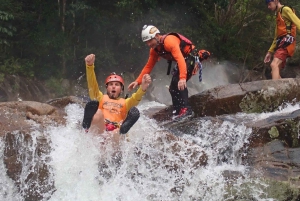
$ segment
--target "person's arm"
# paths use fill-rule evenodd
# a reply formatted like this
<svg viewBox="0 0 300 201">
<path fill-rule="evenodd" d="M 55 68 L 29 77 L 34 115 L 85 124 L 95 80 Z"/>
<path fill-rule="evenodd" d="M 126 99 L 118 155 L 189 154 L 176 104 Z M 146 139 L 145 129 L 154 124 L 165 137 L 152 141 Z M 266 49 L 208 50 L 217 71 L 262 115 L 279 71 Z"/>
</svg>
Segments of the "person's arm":
<svg viewBox="0 0 300 201">
<path fill-rule="evenodd" d="M 181 52 L 180 47 L 180 39 L 177 37 L 173 35 L 169 35 L 165 38 L 164 43 L 164 47 L 167 52 L 171 52 L 172 55 L 175 60 L 178 64 L 179 72 L 179 79 L 185 79 L 186 81 L 187 75 L 187 69 L 185 60 Z"/>
<path fill-rule="evenodd" d="M 86 64 L 86 74 L 87 78 L 88 88 L 89 95 L 91 100 L 96 100 L 100 101 L 103 95 L 103 94 L 99 89 L 98 82 L 97 84 L 96 76 L 94 70 L 94 64 L 90 65 L 92 66 Z"/>
<path fill-rule="evenodd" d="M 133 107 L 138 105 L 141 100 L 143 96 L 146 92 L 147 91 L 143 91 L 141 87 L 141 85 L 138 90 L 134 93 L 133 93 L 131 97 L 126 99 L 125 104 L 126 104 L 126 108 L 127 112 Z"/>
<path fill-rule="evenodd" d="M 276 24 L 274 34 L 274 38 L 272 43 L 268 51 L 268 52 L 273 53 L 274 53 L 276 47 L 277 39 L 277 26 Z"/>
<path fill-rule="evenodd" d="M 142 79 L 145 74 L 150 74 L 152 70 L 159 58 L 158 54 L 156 53 L 154 49 L 151 48 L 150 50 L 149 57 L 148 61 L 142 70 L 140 74 L 136 80 L 135 81 L 139 83 L 137 84 L 141 84 L 142 83 Z"/>
<path fill-rule="evenodd" d="M 143 96 L 146 92 L 146 91 L 150 84 L 152 82 L 151 77 L 149 74 L 145 74 L 142 78 L 142 82 L 139 88 L 136 93 L 134 93 L 131 97 L 126 99 L 125 104 L 126 104 L 126 108 L 127 112 L 133 107 L 137 105 L 141 100 Z"/>
<path fill-rule="evenodd" d="M 292 10 L 290 7 L 283 7 L 282 12 L 282 16 L 285 20 L 286 19 L 294 24 L 295 24 L 295 25 L 300 32 L 300 20 L 297 16 Z"/>
</svg>

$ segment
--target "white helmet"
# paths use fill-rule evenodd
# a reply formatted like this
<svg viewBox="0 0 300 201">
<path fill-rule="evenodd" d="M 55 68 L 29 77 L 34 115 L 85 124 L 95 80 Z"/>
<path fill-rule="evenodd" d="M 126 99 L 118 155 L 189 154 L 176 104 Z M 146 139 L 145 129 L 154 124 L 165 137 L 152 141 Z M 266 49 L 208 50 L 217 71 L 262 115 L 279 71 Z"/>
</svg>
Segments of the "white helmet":
<svg viewBox="0 0 300 201">
<path fill-rule="evenodd" d="M 152 39 L 153 38 L 154 38 L 157 33 L 161 33 L 160 32 L 155 26 L 151 25 L 144 25 L 144 26 L 141 33 L 142 41 L 145 42 Z"/>
</svg>

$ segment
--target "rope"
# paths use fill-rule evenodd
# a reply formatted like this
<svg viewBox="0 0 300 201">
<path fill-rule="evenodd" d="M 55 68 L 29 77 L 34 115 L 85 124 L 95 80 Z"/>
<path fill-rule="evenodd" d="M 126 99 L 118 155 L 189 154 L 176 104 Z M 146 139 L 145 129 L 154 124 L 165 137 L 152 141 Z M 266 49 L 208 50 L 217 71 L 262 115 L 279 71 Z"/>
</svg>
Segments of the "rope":
<svg viewBox="0 0 300 201">
<path fill-rule="evenodd" d="M 203 67 L 201 62 L 200 61 L 198 56 L 196 56 L 195 59 L 195 61 L 199 68 L 199 82 L 202 82 L 202 71 Z"/>
</svg>

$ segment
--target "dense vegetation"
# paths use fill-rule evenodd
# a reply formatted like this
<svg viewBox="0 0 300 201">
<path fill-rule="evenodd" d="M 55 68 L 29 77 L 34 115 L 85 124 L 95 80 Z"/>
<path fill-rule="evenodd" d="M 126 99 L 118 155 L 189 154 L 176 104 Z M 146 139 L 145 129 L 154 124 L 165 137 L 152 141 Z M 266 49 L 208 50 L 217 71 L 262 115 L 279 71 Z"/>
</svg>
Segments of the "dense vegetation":
<svg viewBox="0 0 300 201">
<path fill-rule="evenodd" d="M 172 31 L 181 33 L 189 38 L 200 48 L 206 49 L 213 53 L 214 57 L 220 60 L 224 59 L 241 63 L 251 69 L 260 67 L 264 56 L 272 41 L 274 29 L 274 14 L 267 9 L 264 0 L 182 0 L 178 1 L 170 0 L 112 0 L 108 1 L 100 0 L 60 0 L 56 1 L 34 0 L 0 0 L 0 43 L 1 47 L 0 62 L 0 81 L 6 74 L 17 75 L 46 80 L 52 78 L 59 79 L 63 78 L 75 79 L 82 74 L 83 58 L 90 53 L 95 53 L 97 57 L 97 65 L 101 65 L 103 71 L 110 68 L 129 71 L 140 71 L 147 58 L 148 48 L 141 41 L 140 33 L 144 24 L 151 24 L 155 25 L 164 33 Z M 281 0 L 283 4 L 287 3 L 300 12 L 300 0 Z M 297 54 L 293 63 L 300 63 Z"/>
</svg>

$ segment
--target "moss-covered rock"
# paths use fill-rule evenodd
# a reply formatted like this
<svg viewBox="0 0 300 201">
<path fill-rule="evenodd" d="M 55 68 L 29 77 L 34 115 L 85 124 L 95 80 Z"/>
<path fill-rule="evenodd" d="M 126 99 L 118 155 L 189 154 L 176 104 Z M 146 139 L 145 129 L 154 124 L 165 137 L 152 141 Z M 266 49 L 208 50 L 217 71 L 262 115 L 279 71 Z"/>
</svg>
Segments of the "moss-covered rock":
<svg viewBox="0 0 300 201">
<path fill-rule="evenodd" d="M 276 127 L 277 126 L 275 126 L 271 127 L 271 129 L 267 132 L 269 133 L 271 138 L 278 138 L 279 137 L 279 133 Z"/>
</svg>

